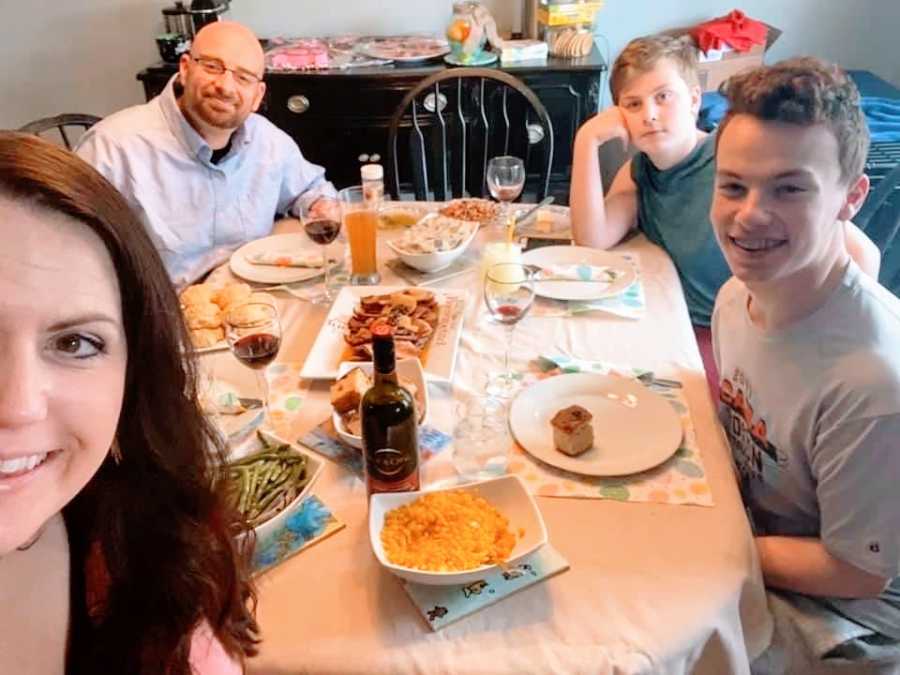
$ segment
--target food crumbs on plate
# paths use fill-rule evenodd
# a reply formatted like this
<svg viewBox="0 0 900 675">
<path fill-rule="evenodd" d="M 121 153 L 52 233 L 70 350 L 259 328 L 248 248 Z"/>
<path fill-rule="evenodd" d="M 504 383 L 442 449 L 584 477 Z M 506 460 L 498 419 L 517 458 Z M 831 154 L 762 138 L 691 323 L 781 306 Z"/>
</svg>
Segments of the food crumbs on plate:
<svg viewBox="0 0 900 675">
<path fill-rule="evenodd" d="M 518 530 L 518 536 L 520 539 L 524 538 L 525 532 L 526 531 L 525 528 L 520 527 Z"/>
<path fill-rule="evenodd" d="M 447 492 L 428 493 L 410 503 L 392 510 L 386 514 L 381 538 L 386 556 L 391 563 L 417 569 L 438 572 L 452 572 L 472 569 L 482 565 L 500 563 L 507 559 L 515 546 L 516 537 L 509 531 L 509 520 L 484 498 L 464 491 L 455 490 Z"/>
</svg>

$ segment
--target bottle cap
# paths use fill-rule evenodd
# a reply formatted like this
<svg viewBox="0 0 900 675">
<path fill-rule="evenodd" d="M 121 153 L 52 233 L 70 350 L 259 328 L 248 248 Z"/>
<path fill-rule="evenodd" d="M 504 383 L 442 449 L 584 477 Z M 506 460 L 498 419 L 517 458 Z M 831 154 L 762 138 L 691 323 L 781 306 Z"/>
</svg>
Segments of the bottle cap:
<svg viewBox="0 0 900 675">
<path fill-rule="evenodd" d="M 391 326 L 387 324 L 382 323 L 376 325 L 371 328 L 371 332 L 373 337 L 384 338 L 392 336 L 393 330 Z"/>
<path fill-rule="evenodd" d="M 384 176 L 383 167 L 379 164 L 373 164 L 366 164 L 361 167 L 361 179 L 367 181 L 376 181 L 383 180 L 383 174 Z"/>
</svg>

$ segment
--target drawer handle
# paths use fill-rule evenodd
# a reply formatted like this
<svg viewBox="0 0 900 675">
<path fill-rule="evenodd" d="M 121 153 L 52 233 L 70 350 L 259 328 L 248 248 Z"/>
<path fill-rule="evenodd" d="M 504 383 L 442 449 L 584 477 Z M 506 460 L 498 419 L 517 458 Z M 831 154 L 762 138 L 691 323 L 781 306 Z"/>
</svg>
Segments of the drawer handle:
<svg viewBox="0 0 900 675">
<path fill-rule="evenodd" d="M 539 143 L 543 140 L 545 134 L 543 128 L 540 124 L 530 123 L 526 125 L 529 144 L 533 145 Z"/>
<path fill-rule="evenodd" d="M 287 108 L 292 112 L 296 114 L 301 114 L 306 112 L 310 107 L 310 101 L 305 95 L 293 95 L 288 98 L 287 103 Z"/>
<path fill-rule="evenodd" d="M 430 93 L 425 98 L 423 104 L 424 107 L 428 112 L 435 113 L 435 93 Z M 440 111 L 443 111 L 447 105 L 447 97 L 440 93 L 437 99 L 440 107 Z"/>
</svg>

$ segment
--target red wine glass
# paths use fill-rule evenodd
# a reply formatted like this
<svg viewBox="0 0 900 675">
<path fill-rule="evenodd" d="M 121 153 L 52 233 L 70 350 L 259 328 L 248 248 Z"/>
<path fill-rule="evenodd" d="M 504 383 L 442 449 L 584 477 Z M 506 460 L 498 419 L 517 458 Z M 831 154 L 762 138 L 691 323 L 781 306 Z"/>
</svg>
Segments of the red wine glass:
<svg viewBox="0 0 900 675">
<path fill-rule="evenodd" d="M 499 263 L 488 268 L 484 284 L 484 295 L 487 308 L 496 321 L 505 326 L 507 339 L 504 361 L 504 371 L 500 375 L 489 379 L 487 393 L 505 398 L 511 398 L 518 389 L 518 380 L 510 366 L 510 356 L 515 326 L 528 312 L 534 300 L 534 281 L 530 270 L 521 263 Z"/>
<path fill-rule="evenodd" d="M 278 312 L 273 302 L 260 301 L 247 302 L 231 309 L 226 313 L 224 322 L 226 339 L 232 352 L 237 359 L 254 371 L 261 394 L 265 417 L 268 413 L 269 388 L 265 373 L 266 367 L 276 358 L 280 345 L 282 332 Z"/>
<path fill-rule="evenodd" d="M 301 210 L 300 217 L 304 230 L 311 240 L 322 248 L 322 264 L 324 276 L 324 289 L 321 295 L 311 298 L 315 304 L 330 303 L 333 299 L 334 295 L 330 286 L 330 262 L 328 258 L 328 246 L 337 238 L 341 228 L 341 217 L 337 208 L 329 210 L 314 209 L 306 205 Z"/>
</svg>

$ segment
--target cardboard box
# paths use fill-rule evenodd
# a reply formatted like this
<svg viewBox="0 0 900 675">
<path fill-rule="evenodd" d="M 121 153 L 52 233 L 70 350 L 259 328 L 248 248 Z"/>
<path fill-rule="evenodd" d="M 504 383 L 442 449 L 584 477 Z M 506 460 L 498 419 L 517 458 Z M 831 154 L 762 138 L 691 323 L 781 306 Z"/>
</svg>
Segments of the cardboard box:
<svg viewBox="0 0 900 675">
<path fill-rule="evenodd" d="M 766 23 L 767 31 L 766 45 L 754 45 L 748 52 L 739 52 L 728 49 L 720 50 L 710 50 L 709 54 L 698 50 L 698 74 L 702 92 L 717 91 L 720 84 L 732 76 L 742 71 L 763 65 L 765 53 L 778 38 L 782 34 L 781 30 Z M 689 37 L 690 27 L 664 31 L 668 35 Z"/>
</svg>

